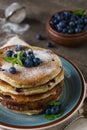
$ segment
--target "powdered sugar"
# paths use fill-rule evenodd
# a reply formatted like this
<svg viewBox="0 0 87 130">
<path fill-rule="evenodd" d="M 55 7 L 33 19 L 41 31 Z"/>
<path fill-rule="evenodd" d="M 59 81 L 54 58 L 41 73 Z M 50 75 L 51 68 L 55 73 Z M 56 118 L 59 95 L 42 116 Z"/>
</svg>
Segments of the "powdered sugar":
<svg viewBox="0 0 87 130">
<path fill-rule="evenodd" d="M 53 55 L 49 52 L 51 51 L 45 50 L 41 51 L 43 50 L 35 50 L 34 53 L 35 57 L 37 57 L 41 59 L 43 61 L 53 60 L 52 59 Z"/>
<path fill-rule="evenodd" d="M 39 80 L 43 78 L 44 80 L 44 77 L 49 76 L 55 71 L 56 71 L 56 68 L 58 64 L 57 65 L 55 61 L 52 61 L 52 60 L 54 56 L 54 55 L 51 51 L 47 50 L 34 50 L 35 57 L 36 57 L 40 58 L 42 62 L 41 63 L 40 65 L 36 67 L 32 67 L 28 68 L 26 67 L 22 67 L 16 64 L 15 63 L 15 67 L 17 71 L 16 75 L 15 73 L 14 75 L 9 73 L 10 78 L 17 81 L 22 79 L 22 81 L 19 81 L 23 83 L 23 81 L 27 80 L 25 81 L 28 83 L 37 81 L 37 79 Z M 11 64 L 6 62 L 2 67 L 4 69 L 8 71 L 11 66 Z"/>
</svg>

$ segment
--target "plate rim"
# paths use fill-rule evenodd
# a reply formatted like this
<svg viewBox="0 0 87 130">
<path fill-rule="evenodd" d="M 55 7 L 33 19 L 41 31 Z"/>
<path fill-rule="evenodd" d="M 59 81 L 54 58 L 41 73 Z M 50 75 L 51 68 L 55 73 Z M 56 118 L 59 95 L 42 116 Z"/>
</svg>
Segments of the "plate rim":
<svg viewBox="0 0 87 130">
<path fill-rule="evenodd" d="M 45 124 L 34 126 L 17 126 L 9 124 L 8 124 L 1 122 L 0 123 L 0 127 L 10 129 L 22 129 L 20 130 L 24 129 L 22 130 L 26 129 L 30 129 L 33 130 L 38 129 L 36 130 L 42 129 L 49 128 L 57 125 L 62 123 L 63 122 L 67 120 L 72 116 L 73 116 L 76 111 L 80 108 L 84 100 L 86 93 L 86 89 L 84 76 L 83 75 L 79 68 L 76 66 L 78 65 L 76 65 L 69 59 L 62 55 L 58 53 L 56 53 L 57 55 L 67 61 L 75 68 L 79 75 L 81 80 L 82 86 L 82 88 L 83 92 L 82 90 L 81 95 L 78 102 L 77 103 L 71 111 L 61 118 L 52 122 Z"/>
</svg>

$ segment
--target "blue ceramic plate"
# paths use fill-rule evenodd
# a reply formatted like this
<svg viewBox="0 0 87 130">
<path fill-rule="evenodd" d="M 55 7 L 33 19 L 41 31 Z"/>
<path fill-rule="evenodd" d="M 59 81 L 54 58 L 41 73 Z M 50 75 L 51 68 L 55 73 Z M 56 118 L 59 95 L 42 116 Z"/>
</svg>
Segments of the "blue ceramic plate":
<svg viewBox="0 0 87 130">
<path fill-rule="evenodd" d="M 0 123 L 1 127 L 4 127 L 9 129 L 13 128 L 18 129 L 35 129 L 33 130 L 39 129 L 51 127 L 53 126 L 61 123 L 67 119 L 68 119 L 78 110 L 82 103 L 85 95 L 86 88 L 84 84 L 84 79 L 81 73 L 77 67 L 64 57 L 60 56 L 60 58 L 62 62 L 64 68 L 65 74 L 65 83 L 63 89 L 63 93 L 61 97 L 60 96 L 60 100 L 62 103 L 63 108 L 64 106 L 64 111 L 63 115 L 59 117 L 54 120 L 46 120 L 43 115 L 44 114 L 39 115 L 31 116 L 20 114 L 15 113 L 0 106 Z"/>
</svg>

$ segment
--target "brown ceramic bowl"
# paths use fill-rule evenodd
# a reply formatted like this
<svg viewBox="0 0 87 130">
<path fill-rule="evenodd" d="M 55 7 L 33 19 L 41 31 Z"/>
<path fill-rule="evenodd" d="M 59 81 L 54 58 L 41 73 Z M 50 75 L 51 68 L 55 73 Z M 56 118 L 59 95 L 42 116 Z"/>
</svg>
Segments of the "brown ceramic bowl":
<svg viewBox="0 0 87 130">
<path fill-rule="evenodd" d="M 56 14 L 53 14 L 52 16 L 47 22 L 46 28 L 48 36 L 52 41 L 58 44 L 70 47 L 75 47 L 81 45 L 82 45 L 87 42 L 87 31 L 81 32 L 82 33 L 72 34 L 67 34 L 61 33 L 55 30 L 51 27 L 50 22 L 51 18 Z M 59 11 L 58 13 L 60 13 Z"/>
</svg>

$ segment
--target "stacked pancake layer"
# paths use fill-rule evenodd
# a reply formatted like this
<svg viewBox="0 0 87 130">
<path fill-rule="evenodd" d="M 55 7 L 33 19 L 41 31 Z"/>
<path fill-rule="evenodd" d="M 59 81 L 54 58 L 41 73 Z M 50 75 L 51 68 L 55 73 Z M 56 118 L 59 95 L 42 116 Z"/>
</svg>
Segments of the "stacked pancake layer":
<svg viewBox="0 0 87 130">
<path fill-rule="evenodd" d="M 7 108 L 14 111 L 29 114 L 38 114 L 42 112 L 46 109 L 48 103 L 55 100 L 58 100 L 62 92 L 62 87 L 64 83 L 64 73 L 62 65 L 60 60 L 58 56 L 52 52 L 52 51 L 40 48 L 29 46 L 30 47 L 24 46 L 23 47 L 24 50 L 32 49 L 34 53 L 35 56 L 40 58 L 42 62 L 41 63 L 40 65 L 36 67 L 32 67 L 28 68 L 26 67 L 22 67 L 16 64 L 15 66 L 17 70 L 17 72 L 18 73 L 14 74 L 9 73 L 9 67 L 13 66 L 9 63 L 4 61 L 3 58 L 6 54 L 6 51 L 9 50 L 9 49 L 14 51 L 14 46 L 9 46 L 1 49 L 0 50 L 0 101 L 1 105 L 2 105 Z"/>
</svg>

